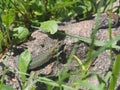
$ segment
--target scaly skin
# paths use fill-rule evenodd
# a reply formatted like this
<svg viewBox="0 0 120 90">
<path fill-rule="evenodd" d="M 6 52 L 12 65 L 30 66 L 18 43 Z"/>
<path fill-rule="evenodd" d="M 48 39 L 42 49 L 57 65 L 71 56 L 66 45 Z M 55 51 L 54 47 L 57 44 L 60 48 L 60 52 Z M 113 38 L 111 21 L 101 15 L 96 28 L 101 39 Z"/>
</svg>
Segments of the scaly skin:
<svg viewBox="0 0 120 90">
<path fill-rule="evenodd" d="M 33 59 L 31 63 L 30 64 L 29 69 L 34 69 L 41 66 L 47 62 L 49 61 L 49 59 L 53 57 L 57 51 L 57 49 L 61 46 L 62 42 L 63 41 L 58 41 L 51 49 L 47 50 L 45 51 L 47 52 L 42 53 L 44 54 L 39 55 L 34 58 Z"/>
</svg>

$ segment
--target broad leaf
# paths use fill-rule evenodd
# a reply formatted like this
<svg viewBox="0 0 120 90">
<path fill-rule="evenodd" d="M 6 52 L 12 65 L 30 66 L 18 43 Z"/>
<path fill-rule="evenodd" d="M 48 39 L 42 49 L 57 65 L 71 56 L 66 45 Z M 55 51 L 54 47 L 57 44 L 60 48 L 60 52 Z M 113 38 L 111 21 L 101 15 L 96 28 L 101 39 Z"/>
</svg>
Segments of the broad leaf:
<svg viewBox="0 0 120 90">
<path fill-rule="evenodd" d="M 31 54 L 29 50 L 24 51 L 21 55 L 20 55 L 18 63 L 18 68 L 20 72 L 25 73 L 27 72 L 28 66 L 30 62 L 32 59 L 32 58 Z M 26 75 L 25 74 L 21 74 L 21 78 L 23 82 L 25 81 L 26 77 Z"/>
<path fill-rule="evenodd" d="M 5 85 L 3 84 L 0 90 L 15 90 L 13 88 L 7 85 Z"/>
<path fill-rule="evenodd" d="M 4 25 L 5 23 L 8 28 L 12 23 L 14 20 L 14 15 L 15 17 L 14 12 L 11 8 L 10 10 L 6 10 L 6 12 L 3 16 L 2 20 L 4 23 Z"/>
<path fill-rule="evenodd" d="M 57 25 L 56 21 L 52 20 L 50 21 L 46 21 L 41 23 L 41 27 L 40 27 L 42 31 L 46 32 L 50 32 L 50 34 L 55 34 L 57 31 Z"/>
<path fill-rule="evenodd" d="M 13 32 L 13 36 L 16 41 L 20 41 L 25 39 L 29 34 L 29 30 L 27 28 L 21 27 L 16 27 L 18 28 L 14 28 Z"/>
</svg>

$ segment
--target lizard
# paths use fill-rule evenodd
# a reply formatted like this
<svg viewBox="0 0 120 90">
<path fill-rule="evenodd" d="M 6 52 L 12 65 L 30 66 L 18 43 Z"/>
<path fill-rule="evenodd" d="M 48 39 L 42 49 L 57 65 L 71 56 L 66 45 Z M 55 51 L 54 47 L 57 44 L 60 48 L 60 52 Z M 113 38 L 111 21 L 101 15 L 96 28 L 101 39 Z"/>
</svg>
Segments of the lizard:
<svg viewBox="0 0 120 90">
<path fill-rule="evenodd" d="M 50 60 L 50 58 L 54 57 L 54 56 L 62 44 L 62 41 L 57 41 L 59 42 L 55 43 L 55 45 L 51 48 L 47 50 L 46 51 L 46 52 L 33 58 L 33 59 L 29 66 L 29 70 L 34 69 L 41 66 L 46 63 Z"/>
</svg>

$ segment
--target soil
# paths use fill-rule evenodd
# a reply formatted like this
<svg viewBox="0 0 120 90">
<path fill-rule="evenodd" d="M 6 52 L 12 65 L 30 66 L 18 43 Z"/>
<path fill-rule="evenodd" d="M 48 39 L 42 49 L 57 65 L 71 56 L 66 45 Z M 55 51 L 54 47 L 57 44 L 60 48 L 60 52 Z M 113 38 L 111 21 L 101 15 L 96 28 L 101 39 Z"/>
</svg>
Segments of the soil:
<svg viewBox="0 0 120 90">
<path fill-rule="evenodd" d="M 91 38 L 91 36 L 93 32 L 95 23 L 96 23 L 94 18 L 92 19 L 79 22 L 75 22 L 71 21 L 67 22 L 61 22 L 59 23 L 58 32 L 54 35 L 50 35 L 46 33 L 41 32 L 41 30 L 35 30 L 30 36 L 28 41 L 18 46 L 12 47 L 13 48 L 9 51 L 10 53 L 9 55 L 5 55 L 7 56 L 5 60 L 1 59 L 0 66 L 0 76 L 2 76 L 2 73 L 4 69 L 4 67 L 8 67 L 6 68 L 16 71 L 18 71 L 17 64 L 19 56 L 24 50 L 28 49 L 30 50 L 32 54 L 32 58 L 33 58 L 43 53 L 51 47 L 57 42 L 61 40 L 63 41 L 62 48 L 61 46 L 59 57 L 58 55 L 59 59 L 58 61 L 56 58 L 49 59 L 52 61 L 49 61 L 41 66 L 29 71 L 29 73 L 34 72 L 35 72 L 35 75 L 40 76 L 45 76 L 52 75 L 57 76 L 57 74 L 59 71 L 59 70 L 63 71 L 66 66 L 67 61 L 76 42 L 78 46 L 77 47 L 75 55 L 83 62 L 85 62 L 89 49 L 90 44 L 79 40 L 78 39 L 63 35 L 61 38 L 61 33 L 71 34 L 72 35 L 76 35 L 88 38 Z M 89 69 L 88 75 L 90 72 L 96 73 L 101 77 L 103 78 L 106 74 L 107 72 L 111 70 L 110 61 L 110 52 L 109 50 L 105 50 L 105 51 L 99 54 L 92 63 Z M 99 28 L 96 35 L 96 40 L 100 40 L 105 42 L 109 40 L 109 34 L 107 24 L 108 26 L 108 17 L 106 14 L 102 14 L 99 21 Z M 8 71 L 5 76 L 4 80 L 5 84 L 12 86 L 15 90 L 21 90 L 21 81 L 18 74 L 11 71 Z M 80 73 L 80 70 L 76 68 L 79 66 L 79 65 L 75 59 L 73 59 L 71 64 L 69 68 L 69 73 L 72 73 L 74 70 L 77 73 Z M 73 82 L 81 77 L 79 74 L 77 75 L 79 76 L 74 75 L 70 75 L 72 76 L 67 80 L 65 81 L 69 84 L 68 85 L 75 87 L 74 86 Z M 120 35 L 120 26 L 112 28 L 112 37 L 114 38 L 116 36 Z M 88 82 L 93 84 L 98 85 L 99 83 L 95 76 L 91 78 L 88 81 Z M 37 89 L 35 90 L 46 90 L 46 87 L 42 86 L 45 85 L 41 83 L 37 83 Z M 113 57 L 112 58 L 114 62 L 116 54 L 116 53 L 113 49 L 112 55 L 113 53 Z M 120 80 L 118 80 L 116 88 L 118 88 L 115 90 L 119 90 Z M 96 52 L 97 51 L 99 47 L 94 48 L 94 52 Z M 55 76 L 50 78 L 54 78 L 53 81 L 55 78 Z M 74 79 L 74 80 L 72 79 L 73 77 Z M 102 22 L 105 21 L 104 23 Z"/>
</svg>

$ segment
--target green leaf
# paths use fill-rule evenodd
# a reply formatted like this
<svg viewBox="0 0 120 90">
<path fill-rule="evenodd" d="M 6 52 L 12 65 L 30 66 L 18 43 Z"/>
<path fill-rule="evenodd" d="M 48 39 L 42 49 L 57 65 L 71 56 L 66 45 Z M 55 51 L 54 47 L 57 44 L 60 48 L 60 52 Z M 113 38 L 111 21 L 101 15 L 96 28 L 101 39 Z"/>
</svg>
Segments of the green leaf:
<svg viewBox="0 0 120 90">
<path fill-rule="evenodd" d="M 7 85 L 5 85 L 3 84 L 0 90 L 15 90 L 13 88 Z"/>
<path fill-rule="evenodd" d="M 15 15 L 14 14 L 14 10 L 10 9 L 11 10 L 6 10 L 6 12 L 3 16 L 2 20 L 4 23 L 4 25 L 5 23 L 8 28 L 12 23 L 14 21 L 14 17 Z"/>
<path fill-rule="evenodd" d="M 50 34 L 55 34 L 57 31 L 57 22 L 53 20 L 49 21 L 46 21 L 41 23 L 41 27 L 40 27 L 42 31 L 46 32 L 50 32 Z"/>
<path fill-rule="evenodd" d="M 77 3 L 77 2 L 81 2 L 78 0 L 74 0 L 76 1 L 63 1 L 65 2 L 62 1 L 58 3 L 55 3 L 57 4 L 53 7 L 52 7 L 51 11 L 56 11 L 61 9 L 61 10 L 66 7 L 69 7 Z"/>
<path fill-rule="evenodd" d="M 27 28 L 21 27 L 16 27 L 18 28 L 14 28 L 13 32 L 13 36 L 16 40 L 20 40 L 20 41 L 25 39 L 29 34 L 29 30 Z"/>
<path fill-rule="evenodd" d="M 115 86 L 117 82 L 118 76 L 119 78 L 120 68 L 120 53 L 119 56 L 118 54 L 114 63 L 113 67 L 112 71 L 113 69 L 112 74 L 113 74 L 111 79 L 110 84 L 109 90 L 115 90 Z"/>
<path fill-rule="evenodd" d="M 30 62 L 32 59 L 32 58 L 31 54 L 29 50 L 24 51 L 21 55 L 20 55 L 18 63 L 18 68 L 20 72 L 25 73 L 27 72 L 28 66 Z M 25 81 L 26 77 L 26 75 L 25 74 L 21 74 L 21 78 L 23 82 Z"/>
</svg>

